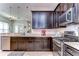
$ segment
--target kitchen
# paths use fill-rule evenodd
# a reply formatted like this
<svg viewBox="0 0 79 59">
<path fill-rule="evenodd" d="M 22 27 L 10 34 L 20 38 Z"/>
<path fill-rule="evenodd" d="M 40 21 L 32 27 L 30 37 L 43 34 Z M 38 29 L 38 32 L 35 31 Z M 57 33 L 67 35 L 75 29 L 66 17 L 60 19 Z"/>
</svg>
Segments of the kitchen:
<svg viewBox="0 0 79 59">
<path fill-rule="evenodd" d="M 1 53 L 8 51 L 6 52 L 12 52 L 7 55 L 15 55 L 17 54 L 18 56 L 18 53 L 13 53 L 16 52 L 21 52 L 19 51 L 26 53 L 28 52 L 29 53 L 28 51 L 32 51 L 35 52 L 35 50 L 37 55 L 39 51 L 42 52 L 42 51 L 47 52 L 48 55 L 50 51 L 53 57 L 54 56 L 79 56 L 79 17 L 78 19 L 79 13 L 79 4 L 77 3 L 3 3 L 1 4 L 0 5 L 0 49 Z M 23 53 L 22 54 L 23 56 Z M 54 55 L 55 54 L 57 55 Z"/>
</svg>

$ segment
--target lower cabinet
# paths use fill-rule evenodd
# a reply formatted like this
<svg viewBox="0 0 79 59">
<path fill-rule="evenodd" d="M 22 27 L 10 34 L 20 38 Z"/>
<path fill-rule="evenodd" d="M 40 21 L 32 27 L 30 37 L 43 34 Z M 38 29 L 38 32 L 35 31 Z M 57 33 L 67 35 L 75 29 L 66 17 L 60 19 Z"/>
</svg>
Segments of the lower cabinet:
<svg viewBox="0 0 79 59">
<path fill-rule="evenodd" d="M 63 45 L 64 45 L 63 41 L 61 41 L 58 37 L 57 39 L 53 39 L 53 51 L 57 53 L 59 56 L 63 56 Z"/>
<path fill-rule="evenodd" d="M 56 41 L 54 41 L 55 39 L 53 41 L 53 51 L 57 52 L 61 57 L 61 43 L 59 43 Z"/>
<path fill-rule="evenodd" d="M 43 37 L 45 38 L 39 37 L 12 37 L 10 43 L 10 50 L 14 51 L 12 50 L 19 51 L 17 50 L 21 51 L 25 51 L 23 50 L 28 51 L 50 51 L 51 49 L 51 41 L 49 40 L 53 40 L 51 38 L 47 38 Z"/>
<path fill-rule="evenodd" d="M 1 36 L 1 50 L 10 50 L 10 37 L 8 36 Z"/>
</svg>

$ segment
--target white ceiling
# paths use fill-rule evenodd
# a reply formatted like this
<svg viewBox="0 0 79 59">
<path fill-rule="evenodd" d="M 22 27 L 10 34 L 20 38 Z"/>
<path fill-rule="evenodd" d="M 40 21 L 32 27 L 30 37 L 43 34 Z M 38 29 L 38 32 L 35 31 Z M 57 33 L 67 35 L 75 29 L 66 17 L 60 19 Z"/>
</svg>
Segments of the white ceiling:
<svg viewBox="0 0 79 59">
<path fill-rule="evenodd" d="M 30 14 L 31 16 L 30 11 L 53 11 L 56 7 L 58 4 L 59 3 L 0 3 L 0 14 L 3 16 L 8 17 L 12 17 L 14 19 L 18 19 L 16 18 L 23 19 L 29 18 Z"/>
</svg>

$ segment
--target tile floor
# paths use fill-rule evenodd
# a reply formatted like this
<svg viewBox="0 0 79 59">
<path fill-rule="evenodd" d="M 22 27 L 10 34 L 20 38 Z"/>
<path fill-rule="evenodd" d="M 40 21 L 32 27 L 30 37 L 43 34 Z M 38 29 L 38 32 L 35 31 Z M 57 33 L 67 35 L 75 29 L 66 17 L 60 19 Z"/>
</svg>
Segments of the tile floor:
<svg viewBox="0 0 79 59">
<path fill-rule="evenodd" d="M 24 51 L 16 51 L 17 52 L 24 52 L 24 55 L 22 56 L 59 56 L 56 52 L 48 51 L 26 51 L 28 52 Z M 0 56 L 7 56 L 9 53 L 14 52 L 16 52 L 14 51 L 0 51 Z"/>
</svg>

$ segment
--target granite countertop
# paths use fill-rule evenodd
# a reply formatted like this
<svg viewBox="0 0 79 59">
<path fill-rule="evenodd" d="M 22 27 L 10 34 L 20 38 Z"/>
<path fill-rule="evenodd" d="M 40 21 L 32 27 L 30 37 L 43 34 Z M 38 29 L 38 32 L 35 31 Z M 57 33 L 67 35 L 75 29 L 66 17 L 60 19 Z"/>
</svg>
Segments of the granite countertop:
<svg viewBox="0 0 79 59">
<path fill-rule="evenodd" d="M 65 44 L 70 46 L 78 50 L 79 50 L 79 42 L 64 42 Z"/>
<path fill-rule="evenodd" d="M 44 35 L 38 34 L 29 34 L 25 35 L 19 34 L 4 34 L 0 35 L 0 36 L 4 36 L 13 37 L 49 37 L 56 38 L 60 38 L 57 36 L 55 36 L 51 34 L 47 34 L 43 36 Z"/>
<path fill-rule="evenodd" d="M 53 36 L 49 36 L 45 35 L 47 36 L 37 35 L 0 35 L 2 36 L 13 37 L 51 37 Z"/>
<path fill-rule="evenodd" d="M 79 50 L 79 42 L 66 42 L 62 41 L 63 39 L 63 37 L 58 37 L 54 39 L 53 40 L 60 43 L 63 43 L 72 47 L 78 50 Z"/>
<path fill-rule="evenodd" d="M 54 39 L 53 38 L 53 43 L 55 41 L 56 42 L 60 44 L 61 44 L 61 41 Z"/>
</svg>

